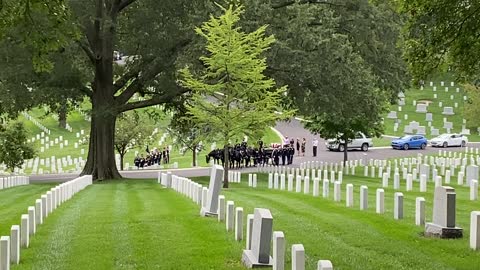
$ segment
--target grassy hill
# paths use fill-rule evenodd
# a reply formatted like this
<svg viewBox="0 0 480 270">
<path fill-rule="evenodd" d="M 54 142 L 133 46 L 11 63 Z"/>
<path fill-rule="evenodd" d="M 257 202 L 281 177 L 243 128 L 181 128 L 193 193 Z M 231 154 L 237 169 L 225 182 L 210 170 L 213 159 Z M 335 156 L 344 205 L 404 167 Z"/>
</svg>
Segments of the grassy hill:
<svg viewBox="0 0 480 270">
<path fill-rule="evenodd" d="M 390 108 L 391 111 L 396 111 L 398 119 L 400 122 L 398 130 L 394 131 L 395 119 L 385 119 L 385 134 L 388 135 L 400 136 L 404 134 L 404 126 L 413 121 L 419 122 L 421 126 L 425 126 L 428 139 L 433 136 L 427 122 L 425 113 L 417 113 L 414 104 L 415 100 L 417 104 L 421 102 L 429 103 L 427 111 L 433 114 L 432 126 L 439 129 L 440 134 L 446 133 L 446 129 L 443 128 L 444 118 L 449 122 L 453 122 L 453 128 L 450 132 L 462 133 L 464 100 L 465 93 L 462 87 L 454 82 L 454 86 L 451 86 L 451 78 L 447 78 L 444 82 L 444 86 L 441 86 L 441 80 L 437 79 L 432 81 L 434 86 L 430 86 L 430 81 L 426 81 L 424 89 L 416 88 L 411 88 L 405 92 L 405 106 L 392 105 Z M 470 141 L 480 141 L 480 137 L 477 131 L 472 129 L 469 136 Z M 442 114 L 444 107 L 453 107 L 455 114 L 450 116 Z M 409 119 L 404 119 L 406 114 Z M 437 97 L 433 97 L 436 93 Z M 398 110 L 401 106 L 401 111 Z M 436 91 L 433 90 L 435 86 Z M 454 106 L 456 102 L 457 107 Z"/>
<path fill-rule="evenodd" d="M 62 170 L 63 172 L 80 170 L 87 157 L 88 149 L 88 139 L 90 127 L 90 122 L 78 111 L 72 111 L 68 116 L 67 122 L 72 128 L 71 132 L 65 129 L 58 127 L 58 123 L 54 116 L 48 113 L 42 108 L 35 108 L 27 113 L 51 131 L 50 135 L 46 134 L 41 138 L 42 130 L 24 116 L 19 116 L 19 120 L 23 122 L 30 134 L 30 140 L 34 143 L 37 153 L 38 161 L 32 160 L 27 161 L 24 167 L 24 173 L 31 173 L 37 161 L 37 171 L 45 173 L 59 172 L 57 165 L 53 172 L 51 159 L 54 155 L 56 161 L 62 161 Z M 166 129 L 169 124 L 170 119 L 167 114 L 163 119 L 155 123 L 151 120 L 151 125 L 159 131 L 152 136 L 155 143 L 149 145 L 149 149 L 160 148 L 167 146 L 172 146 L 170 158 L 170 163 L 165 166 L 171 168 L 176 161 L 179 168 L 192 167 L 192 152 L 180 153 L 180 148 L 174 143 L 174 139 L 166 133 Z M 125 155 L 124 165 L 133 166 L 133 160 L 137 152 L 141 154 L 145 154 L 146 147 L 142 146 L 131 150 Z M 279 136 L 271 129 L 267 127 L 263 140 L 267 143 L 276 143 L 280 141 Z M 210 144 L 208 144 L 202 152 L 198 153 L 198 166 L 206 166 L 204 155 L 210 151 Z M 48 136 L 48 147 L 46 145 Z M 89 103 L 82 106 L 89 106 Z M 77 149 L 74 143 L 78 144 Z M 68 145 L 64 142 L 68 140 Z M 54 145 L 49 145 L 50 141 Z M 51 162 L 46 162 L 48 158 Z"/>
</svg>

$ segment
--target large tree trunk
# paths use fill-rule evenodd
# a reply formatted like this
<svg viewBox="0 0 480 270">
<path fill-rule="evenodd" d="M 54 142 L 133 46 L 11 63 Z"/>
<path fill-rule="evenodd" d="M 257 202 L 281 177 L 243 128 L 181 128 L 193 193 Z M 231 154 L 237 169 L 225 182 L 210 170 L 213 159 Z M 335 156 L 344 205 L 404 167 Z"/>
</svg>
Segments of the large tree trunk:
<svg viewBox="0 0 480 270">
<path fill-rule="evenodd" d="M 119 179 L 121 176 L 116 166 L 115 157 L 114 139 L 116 118 L 119 113 L 115 97 L 115 93 L 113 83 L 113 48 L 116 26 L 116 14 L 106 12 L 104 9 L 104 1 L 98 0 L 95 3 L 97 20 L 93 22 L 93 31 L 89 37 L 89 42 L 91 43 L 93 56 L 92 59 L 95 71 L 95 75 L 92 87 L 93 92 L 91 97 L 92 105 L 92 115 L 90 145 L 87 163 L 82 174 L 91 174 L 95 180 Z M 103 17 L 103 21 L 99 19 Z"/>
<path fill-rule="evenodd" d="M 346 138 L 344 138 L 344 156 L 343 154 L 344 158 L 343 162 L 344 166 L 346 166 L 348 159 L 348 139 Z"/>
<path fill-rule="evenodd" d="M 195 167 L 197 166 L 197 156 L 196 149 L 197 151 L 197 147 L 196 145 L 193 149 L 192 160 L 192 166 Z"/>
<path fill-rule="evenodd" d="M 66 100 L 64 104 L 63 102 L 60 106 L 58 113 L 58 123 L 60 128 L 66 129 L 67 119 L 67 109 Z"/>
<path fill-rule="evenodd" d="M 124 169 L 124 157 L 125 153 L 121 154 L 123 153 L 120 153 L 120 170 L 123 171 Z"/>
<path fill-rule="evenodd" d="M 116 166 L 115 159 L 114 137 L 115 133 L 115 124 L 118 113 L 112 105 L 115 102 L 107 95 L 103 94 L 110 91 L 97 91 L 94 92 L 92 100 L 92 117 L 90 137 L 89 152 L 86 165 L 82 173 L 83 174 L 91 174 L 94 180 L 98 180 L 117 179 L 122 178 Z M 96 87 L 109 87 L 107 86 L 102 86 L 101 81 L 96 77 Z"/>
<path fill-rule="evenodd" d="M 224 181 L 223 188 L 228 188 L 229 186 L 228 178 L 229 166 L 229 160 L 228 147 L 226 144 L 224 147 Z"/>
<path fill-rule="evenodd" d="M 95 146 L 95 126 L 94 122 L 95 120 L 92 116 L 90 126 L 91 126 L 90 130 L 89 141 L 87 157 L 86 163 L 81 173 L 81 175 L 88 175 L 92 174 L 93 176 L 94 166 Z"/>
</svg>

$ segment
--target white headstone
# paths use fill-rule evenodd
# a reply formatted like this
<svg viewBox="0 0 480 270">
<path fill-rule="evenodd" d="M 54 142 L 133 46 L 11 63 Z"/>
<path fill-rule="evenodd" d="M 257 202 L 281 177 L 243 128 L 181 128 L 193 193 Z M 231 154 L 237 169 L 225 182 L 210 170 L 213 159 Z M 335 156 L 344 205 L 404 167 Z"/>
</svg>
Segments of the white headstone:
<svg viewBox="0 0 480 270">
<path fill-rule="evenodd" d="M 200 214 L 203 216 L 213 216 L 217 215 L 218 205 L 218 201 L 220 190 L 222 183 L 224 172 L 223 166 L 217 165 L 213 165 L 211 168 L 210 180 L 209 185 L 207 199 L 205 206 L 206 207 L 202 207 Z"/>
<path fill-rule="evenodd" d="M 463 229 L 456 227 L 456 196 L 455 189 L 447 186 L 440 186 L 435 188 L 433 208 L 433 223 L 427 223 L 425 227 L 425 236 L 437 236 L 443 238 L 458 238 L 463 236 Z"/>
<path fill-rule="evenodd" d="M 399 192 L 395 192 L 394 197 L 394 219 L 403 219 L 403 193 Z"/>
<path fill-rule="evenodd" d="M 275 231 L 274 233 L 273 231 L 273 270 L 284 270 L 285 264 L 285 238 L 283 232 L 279 231 Z"/>
<path fill-rule="evenodd" d="M 425 199 L 422 197 L 417 197 L 416 199 L 415 218 L 415 224 L 418 226 L 423 226 L 425 223 Z"/>
<path fill-rule="evenodd" d="M 427 105 L 422 103 L 418 104 L 416 106 L 416 112 L 419 113 L 427 113 Z"/>
<path fill-rule="evenodd" d="M 273 218 L 269 210 L 260 208 L 254 208 L 254 217 L 252 233 L 251 249 L 249 250 L 247 249 L 243 251 L 242 260 L 243 264 L 248 268 L 251 268 L 261 266 L 272 266 L 272 259 L 270 256 L 270 246 L 272 238 Z"/>
<path fill-rule="evenodd" d="M 470 228 L 470 248 L 476 250 L 480 250 L 480 211 L 472 211 L 471 213 Z"/>
</svg>

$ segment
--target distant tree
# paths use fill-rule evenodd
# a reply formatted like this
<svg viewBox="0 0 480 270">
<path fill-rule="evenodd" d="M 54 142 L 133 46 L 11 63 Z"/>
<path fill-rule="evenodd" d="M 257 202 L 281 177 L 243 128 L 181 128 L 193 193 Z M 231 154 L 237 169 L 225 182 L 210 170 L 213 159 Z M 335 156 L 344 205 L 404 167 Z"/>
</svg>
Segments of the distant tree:
<svg viewBox="0 0 480 270">
<path fill-rule="evenodd" d="M 244 10 L 242 6 L 236 7 L 230 5 L 227 9 L 219 6 L 223 13 L 220 17 L 212 17 L 199 28 L 195 32 L 206 40 L 206 49 L 208 53 L 200 58 L 206 67 L 198 74 L 192 74 L 188 67 L 180 71 L 180 84 L 184 87 L 193 91 L 192 104 L 187 106 L 191 114 L 200 127 L 207 127 L 208 132 L 204 135 L 218 138 L 220 143 L 224 146 L 225 167 L 224 180 L 224 187 L 228 188 L 228 174 L 229 164 L 228 147 L 230 142 L 260 130 L 265 130 L 265 127 L 273 124 L 281 117 L 274 112 L 279 107 L 282 94 L 286 91 L 286 87 L 276 88 L 274 80 L 265 76 L 266 60 L 263 54 L 275 40 L 273 36 L 265 36 L 266 26 L 262 26 L 253 32 L 249 33 L 242 32 L 238 25 L 240 17 Z M 288 116 L 287 112 L 284 116 Z"/>
<path fill-rule="evenodd" d="M 4 163 L 9 170 L 13 172 L 15 168 L 20 168 L 23 164 L 25 159 L 30 159 L 34 157 L 35 153 L 33 146 L 27 142 L 28 135 L 26 130 L 23 124 L 19 122 L 12 122 L 0 126 L 0 163 Z"/>
<path fill-rule="evenodd" d="M 147 124 L 142 116 L 138 112 L 132 111 L 121 114 L 117 119 L 116 123 L 115 140 L 114 144 L 116 149 L 120 156 L 120 164 L 121 170 L 123 170 L 124 158 L 125 154 L 130 150 L 138 146 L 143 146 L 144 144 L 152 133 L 153 129 L 152 126 Z"/>
<path fill-rule="evenodd" d="M 187 112 L 182 110 L 177 112 L 171 120 L 168 130 L 170 136 L 176 139 L 176 144 L 187 151 L 192 151 L 192 165 L 197 167 L 197 152 L 202 151 L 202 141 L 204 144 L 207 138 L 204 134 L 208 133 L 207 127 L 198 125 L 192 116 Z"/>
<path fill-rule="evenodd" d="M 328 111 L 324 112 L 320 112 L 315 109 L 315 104 L 320 102 L 314 90 L 305 102 L 305 107 L 310 109 L 304 109 L 307 118 L 306 127 L 310 130 L 319 134 L 324 138 L 329 138 L 336 139 L 343 150 L 344 154 L 344 164 L 348 159 L 348 150 L 347 146 L 355 137 L 359 131 L 367 135 L 381 136 L 383 129 L 382 115 L 386 112 L 388 101 L 388 93 L 375 87 L 372 78 L 373 74 L 365 64 L 360 56 L 356 54 L 346 40 L 337 44 L 335 51 L 328 60 L 332 61 L 331 81 L 333 82 L 332 89 L 335 95 L 330 101 L 334 106 L 330 106 Z"/>
</svg>

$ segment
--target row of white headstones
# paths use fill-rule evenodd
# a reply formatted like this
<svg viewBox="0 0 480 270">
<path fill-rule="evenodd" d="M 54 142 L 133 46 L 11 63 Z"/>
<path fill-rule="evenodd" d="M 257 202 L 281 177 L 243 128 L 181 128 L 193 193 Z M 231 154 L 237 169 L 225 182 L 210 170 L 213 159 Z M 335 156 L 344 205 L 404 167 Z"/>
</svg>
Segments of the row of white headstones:
<svg viewBox="0 0 480 270">
<path fill-rule="evenodd" d="M 0 236 L 0 270 L 9 270 L 11 264 L 19 264 L 20 260 L 21 248 L 28 248 L 30 244 L 30 238 L 35 235 L 39 226 L 44 223 L 49 215 L 64 202 L 72 198 L 75 194 L 92 184 L 92 176 L 86 175 L 70 181 L 57 185 L 43 195 L 35 201 L 35 206 L 29 206 L 27 209 L 27 214 L 21 214 L 21 225 L 12 225 L 10 236 Z"/>
<path fill-rule="evenodd" d="M 26 112 L 22 112 L 22 114 L 26 119 L 30 121 L 36 126 L 44 132 L 50 135 L 51 131 L 42 124 L 36 119 L 31 116 Z"/>
<path fill-rule="evenodd" d="M 45 134 L 45 132 L 42 132 L 37 134 L 33 137 L 32 138 L 27 140 L 27 142 L 31 142 L 40 141 L 41 149 L 40 147 L 40 152 L 44 153 L 43 152 L 53 146 L 58 145 L 60 149 L 64 149 L 63 148 L 68 146 L 69 145 L 69 141 L 65 139 L 61 135 L 51 140 L 50 137 Z M 85 139 L 84 134 L 85 136 L 85 132 L 86 131 L 82 130 L 81 131 L 76 133 L 78 140 L 78 141 L 74 143 L 74 148 L 77 149 L 83 143 Z"/>
<path fill-rule="evenodd" d="M 28 185 L 29 183 L 29 177 L 25 176 L 8 176 L 10 177 L 6 177 L 0 178 L 0 189 L 5 189 L 22 185 Z"/>
<path fill-rule="evenodd" d="M 216 216 L 219 222 L 225 222 L 227 232 L 234 231 L 235 241 L 242 241 L 244 237 L 244 216 L 242 207 L 235 207 L 234 201 L 226 201 L 225 196 L 219 195 L 224 171 L 222 167 L 218 165 L 214 165 L 211 169 L 209 188 L 205 187 L 187 178 L 180 177 L 167 173 L 159 173 L 158 179 L 158 183 L 168 188 L 171 188 L 180 193 L 188 197 L 201 206 L 200 214 L 203 216 Z M 279 231 L 273 231 L 273 217 L 268 209 L 258 208 L 254 208 L 254 214 L 247 214 L 246 231 L 246 247 L 242 255 L 242 262 L 247 268 L 251 268 L 261 266 L 273 266 L 273 269 L 284 269 L 285 265 L 285 236 L 283 232 Z M 292 269 L 299 270 L 305 269 L 305 250 L 302 244 L 295 244 L 291 246 L 292 258 Z M 318 260 L 318 269 L 327 270 L 333 269 L 332 263 L 328 260 Z M 236 172 L 234 177 L 240 176 L 239 182 L 242 176 Z M 272 256 L 270 255 L 272 242 L 273 249 Z"/>
<path fill-rule="evenodd" d="M 442 186 L 442 177 L 437 175 L 435 183 L 435 199 L 433 203 L 433 224 L 437 224 L 442 227 L 451 228 L 456 228 L 455 223 L 455 205 L 456 195 L 453 188 Z M 312 195 L 310 189 L 310 177 L 313 177 L 313 196 L 318 198 L 322 171 L 318 171 L 318 177 L 315 177 L 314 169 L 311 176 L 308 168 L 303 177 L 300 173 L 296 175 L 295 188 L 295 193 L 301 193 L 303 184 L 303 193 L 307 195 Z M 328 199 L 330 191 L 330 182 L 334 183 L 334 193 L 333 197 L 334 201 L 338 202 L 342 201 L 341 190 L 343 179 L 342 171 L 338 172 L 338 179 L 335 181 L 335 171 L 330 172 L 331 179 L 328 178 L 328 171 L 324 170 L 325 179 L 323 180 L 322 197 Z M 285 182 L 286 174 L 268 173 L 268 189 L 274 189 L 287 190 L 293 193 L 294 179 L 294 175 L 289 173 L 287 185 Z M 475 250 L 480 250 L 480 211 L 471 211 L 470 236 L 470 247 Z M 383 188 L 389 188 L 387 173 L 383 173 L 382 188 L 376 189 L 376 213 L 381 214 L 385 214 L 385 192 Z M 425 206 L 426 202 L 424 197 L 416 197 L 415 214 L 415 224 L 419 226 L 425 225 Z M 403 219 L 404 213 L 403 201 L 405 195 L 401 192 L 394 192 L 394 219 Z M 360 188 L 360 210 L 368 210 L 368 186 L 362 185 Z M 354 202 L 353 191 L 355 186 L 349 182 L 346 186 L 346 195 L 345 197 L 346 207 L 354 207 Z M 478 180 L 471 180 L 470 189 L 470 200 L 478 200 Z M 423 174 L 420 177 L 420 192 L 427 192 L 427 175 Z M 413 191 L 413 174 L 407 174 L 406 180 L 406 191 Z M 400 189 L 400 176 L 397 168 L 394 177 L 394 190 Z M 459 176 L 458 185 L 463 185 L 463 176 L 460 171 Z M 249 175 L 249 186 L 252 186 L 250 182 L 250 178 L 256 178 L 256 175 Z M 365 176 L 368 176 L 368 165 L 365 168 Z M 453 194 L 453 200 L 447 196 Z M 449 171 L 447 170 L 447 179 L 449 176 Z M 478 174 L 478 166 L 476 169 Z"/>
</svg>

